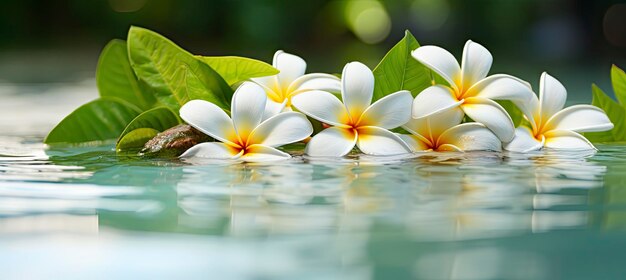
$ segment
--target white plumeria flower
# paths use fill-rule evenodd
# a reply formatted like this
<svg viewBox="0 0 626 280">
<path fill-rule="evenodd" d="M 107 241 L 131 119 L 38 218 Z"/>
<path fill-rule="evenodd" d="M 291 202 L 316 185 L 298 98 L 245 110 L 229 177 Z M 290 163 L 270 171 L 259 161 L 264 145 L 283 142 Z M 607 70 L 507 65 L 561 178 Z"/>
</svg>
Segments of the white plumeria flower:
<svg viewBox="0 0 626 280">
<path fill-rule="evenodd" d="M 301 57 L 278 50 L 275 54 L 273 60 L 273 66 L 281 72 L 277 75 L 257 78 L 252 78 L 252 80 L 263 87 L 269 99 L 266 105 L 266 111 L 264 115 L 264 119 L 268 118 L 282 111 L 290 111 L 292 105 L 291 101 L 292 97 L 300 93 L 312 90 L 320 90 L 334 92 L 339 92 L 341 84 L 339 78 L 329 74 L 317 73 L 305 74 L 307 64 Z"/>
<path fill-rule="evenodd" d="M 465 123 L 461 124 L 463 117 L 463 112 L 450 108 L 436 113 L 424 118 L 412 119 L 402 127 L 413 135 L 399 135 L 411 148 L 414 152 L 427 151 L 501 151 L 501 142 L 496 135 L 482 124 L 475 122 Z"/>
<path fill-rule="evenodd" d="M 467 115 L 475 121 L 483 124 L 495 133 L 501 141 L 506 142 L 511 141 L 514 136 L 514 124 L 505 109 L 492 100 L 512 100 L 520 109 L 525 110 L 524 106 L 533 95 L 530 85 L 526 82 L 510 75 L 497 74 L 486 77 L 492 63 L 492 54 L 481 45 L 469 40 L 464 47 L 461 65 L 460 67 L 453 55 L 444 49 L 436 46 L 422 46 L 412 52 L 412 56 L 420 62 L 438 74 L 448 82 L 449 86 L 439 85 L 431 86 L 420 93 L 415 100 L 413 110 L 413 118 L 420 118 L 428 116 L 442 110 L 452 108 Z"/>
<path fill-rule="evenodd" d="M 293 97 L 292 101 L 294 106 L 303 113 L 315 119 L 332 126 L 323 130 L 312 138 L 306 147 L 305 153 L 312 156 L 332 156 L 337 157 L 346 155 L 357 145 L 363 153 L 373 155 L 394 155 L 412 152 L 410 147 L 397 135 L 387 130 L 401 126 L 411 118 L 411 105 L 412 97 L 409 91 L 399 91 L 386 96 L 371 104 L 374 87 L 374 77 L 372 71 L 361 63 L 353 62 L 347 64 L 343 70 L 341 83 L 342 87 L 341 91 L 343 103 L 333 94 L 323 91 L 308 91 Z"/>
<path fill-rule="evenodd" d="M 567 96 L 567 92 L 565 88 L 558 80 L 544 72 L 541 77 L 539 99 L 534 95 L 528 105 L 530 112 L 524 114 L 532 128 L 518 127 L 515 131 L 515 138 L 504 146 L 506 150 L 518 152 L 526 152 L 538 150 L 544 147 L 558 149 L 596 149 L 584 136 L 577 132 L 593 132 L 604 131 L 612 129 L 613 125 L 603 110 L 591 105 L 576 105 L 563 109 Z"/>
<path fill-rule="evenodd" d="M 181 155 L 182 158 L 195 157 L 218 159 L 237 159 L 248 162 L 254 162 L 278 160 L 290 158 L 290 155 L 273 148 L 302 140 L 310 136 L 313 131 L 311 124 L 302 113 L 294 112 L 288 112 L 277 114 L 263 121 L 262 118 L 267 101 L 267 97 L 263 89 L 257 84 L 250 82 L 244 82 L 235 92 L 232 99 L 231 108 L 232 119 L 220 108 L 215 104 L 201 100 L 191 100 L 180 108 L 180 117 L 189 125 L 221 142 L 212 142 L 202 143 L 194 146 Z"/>
</svg>

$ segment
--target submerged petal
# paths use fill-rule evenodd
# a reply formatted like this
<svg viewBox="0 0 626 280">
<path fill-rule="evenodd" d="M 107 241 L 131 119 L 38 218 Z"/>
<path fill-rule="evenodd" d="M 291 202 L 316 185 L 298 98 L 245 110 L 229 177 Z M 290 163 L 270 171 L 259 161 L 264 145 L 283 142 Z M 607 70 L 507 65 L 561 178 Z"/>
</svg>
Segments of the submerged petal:
<svg viewBox="0 0 626 280">
<path fill-rule="evenodd" d="M 278 85 L 284 89 L 287 89 L 292 82 L 305 73 L 306 69 L 306 63 L 303 59 L 298 56 L 292 54 L 286 53 L 280 50 L 275 53 L 273 61 L 273 66 L 280 71 L 277 75 L 278 81 Z"/>
<path fill-rule="evenodd" d="M 357 134 L 355 130 L 336 127 L 331 127 L 323 130 L 311 138 L 305 149 L 305 154 L 312 156 L 318 156 L 339 157 L 344 156 L 350 152 L 355 146 L 357 139 Z"/>
<path fill-rule="evenodd" d="M 229 145 L 223 143 L 215 142 L 207 142 L 198 144 L 190 148 L 181 155 L 180 154 L 180 158 L 189 158 L 196 157 L 201 158 L 224 159 L 235 159 L 241 156 L 242 152 L 241 149 L 237 149 Z"/>
<path fill-rule="evenodd" d="M 439 139 L 438 143 L 440 146 L 445 144 L 454 146 L 464 151 L 501 151 L 502 146 L 501 142 L 495 134 L 484 125 L 479 123 L 464 123 L 451 128 L 442 133 Z"/>
<path fill-rule="evenodd" d="M 569 130 L 579 132 L 593 132 L 604 131 L 612 129 L 614 125 L 613 124 L 603 110 L 595 106 L 589 105 L 574 105 L 558 112 L 547 121 L 545 130 Z"/>
<path fill-rule="evenodd" d="M 439 85 L 435 85 L 425 89 L 416 96 L 413 102 L 412 111 L 412 118 L 423 118 L 444 110 L 459 106 L 463 101 L 456 100 L 454 93 L 447 87 Z"/>
<path fill-rule="evenodd" d="M 461 69 L 462 73 L 462 84 L 464 89 L 467 89 L 477 82 L 485 78 L 487 75 L 491 67 L 493 59 L 491 53 L 483 46 L 470 40 L 468 40 L 465 45 L 463 52 Z"/>
<path fill-rule="evenodd" d="M 553 130 L 544 134 L 545 138 L 545 147 L 555 149 L 595 149 L 595 147 L 583 136 L 576 132 L 565 130 Z"/>
<path fill-rule="evenodd" d="M 333 94 L 323 91 L 319 91 L 308 91 L 297 95 L 292 98 L 292 103 L 298 110 L 311 117 L 321 122 L 336 126 L 342 126 L 347 127 L 346 124 L 350 122 L 350 118 L 344 104 Z"/>
<path fill-rule="evenodd" d="M 341 80 L 337 77 L 333 75 L 321 73 L 313 73 L 304 75 L 296 79 L 289 87 L 289 92 L 296 94 L 303 91 L 314 90 L 319 90 L 337 93 L 341 91 Z"/>
<path fill-rule="evenodd" d="M 543 72 L 540 81 L 540 97 L 539 95 L 540 110 L 542 118 L 547 119 L 554 115 L 559 111 L 563 109 L 567 96 L 567 92 L 564 86 L 556 79 L 545 72 Z"/>
<path fill-rule="evenodd" d="M 310 136 L 313 131 L 312 125 L 303 114 L 296 112 L 284 112 L 270 118 L 259 125 L 250 135 L 248 144 L 260 144 L 273 147 L 279 146 L 300 141 Z"/>
<path fill-rule="evenodd" d="M 455 79 L 460 78 L 461 70 L 458 63 L 452 54 L 443 48 L 436 46 L 422 46 L 411 52 L 411 55 L 417 60 L 444 78 L 455 90 L 459 89 Z"/>
<path fill-rule="evenodd" d="M 515 127 L 510 117 L 504 108 L 494 101 L 484 98 L 476 97 L 472 97 L 465 100 L 465 102 L 461 107 L 468 116 L 475 121 L 484 125 L 488 128 L 503 142 L 508 142 L 512 140 L 514 136 Z"/>
<path fill-rule="evenodd" d="M 515 136 L 512 141 L 504 144 L 503 148 L 508 151 L 523 153 L 539 150 L 544 146 L 545 141 L 545 137 L 541 136 L 541 141 L 536 139 L 532 134 L 531 130 L 525 127 L 518 127 L 515 131 Z"/>
<path fill-rule="evenodd" d="M 397 135 L 383 128 L 371 126 L 358 127 L 358 138 L 357 145 L 363 153 L 371 155 L 397 155 L 412 152 L 411 148 Z"/>
<path fill-rule="evenodd" d="M 350 62 L 344 68 L 342 74 L 342 98 L 350 116 L 354 121 L 358 120 L 363 112 L 370 106 L 373 94 L 374 86 L 374 77 L 372 71 L 365 65 L 359 62 Z"/>
<path fill-rule="evenodd" d="M 244 82 L 234 93 L 231 106 L 231 114 L 235 128 L 242 141 L 245 141 L 254 128 L 258 126 L 262 120 L 266 107 L 267 97 L 262 87 L 252 82 Z"/>
<path fill-rule="evenodd" d="M 191 126 L 208 135 L 220 141 L 234 145 L 239 140 L 231 119 L 221 108 L 214 104 L 203 100 L 191 100 L 182 106 L 179 112 L 182 119 Z"/>
<path fill-rule="evenodd" d="M 377 101 L 365 110 L 358 122 L 358 126 L 376 126 L 388 129 L 396 128 L 404 124 L 411 119 L 411 110 L 413 98 L 409 91 L 403 90 L 388 95 Z"/>
<path fill-rule="evenodd" d="M 257 145 L 252 145 L 247 147 L 246 153 L 241 156 L 241 160 L 248 162 L 264 162 L 271 161 L 284 160 L 292 157 L 288 154 L 271 147 L 263 145 L 255 144 Z"/>
</svg>

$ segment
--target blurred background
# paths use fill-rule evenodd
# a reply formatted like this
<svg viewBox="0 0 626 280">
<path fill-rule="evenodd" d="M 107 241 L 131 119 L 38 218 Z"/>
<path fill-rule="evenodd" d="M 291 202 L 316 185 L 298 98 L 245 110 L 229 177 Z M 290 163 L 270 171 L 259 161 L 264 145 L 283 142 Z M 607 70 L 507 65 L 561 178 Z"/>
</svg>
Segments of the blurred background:
<svg viewBox="0 0 626 280">
<path fill-rule="evenodd" d="M 93 79 L 100 50 L 112 38 L 125 38 L 129 25 L 139 25 L 159 32 L 195 54 L 247 56 L 271 62 L 273 52 L 280 49 L 300 55 L 309 63 L 309 71 L 340 72 L 345 63 L 355 60 L 362 61 L 373 68 L 391 46 L 401 39 L 406 29 L 410 30 L 422 45 L 431 44 L 440 45 L 460 57 L 465 40 L 471 39 L 486 46 L 495 57 L 491 73 L 509 73 L 527 80 L 536 87 L 541 71 L 547 71 L 562 81 L 577 102 L 590 102 L 590 83 L 595 82 L 610 93 L 609 72 L 612 63 L 626 68 L 626 3 L 619 1 L 518 0 L 514 1 L 415 0 L 376 1 L 372 0 L 337 1 L 317 0 L 300 1 L 172 0 L 47 0 L 2 1 L 0 12 L 0 83 L 28 83 L 75 82 Z"/>
</svg>

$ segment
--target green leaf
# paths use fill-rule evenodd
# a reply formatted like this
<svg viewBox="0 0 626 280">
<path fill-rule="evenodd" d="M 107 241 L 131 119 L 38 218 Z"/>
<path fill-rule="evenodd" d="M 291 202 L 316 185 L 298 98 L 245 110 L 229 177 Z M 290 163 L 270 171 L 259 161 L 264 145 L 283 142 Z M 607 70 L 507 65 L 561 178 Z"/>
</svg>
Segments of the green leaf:
<svg viewBox="0 0 626 280">
<path fill-rule="evenodd" d="M 126 41 L 116 39 L 109 42 L 103 50 L 100 56 L 96 72 L 96 82 L 101 97 L 115 97 L 126 101 L 142 109 L 149 109 L 157 100 L 148 92 L 142 89 L 129 62 Z"/>
<path fill-rule="evenodd" d="M 612 65 L 611 72 L 611 76 L 612 84 L 614 91 L 616 97 L 620 105 L 626 106 L 626 73 L 621 69 L 615 65 Z"/>
<path fill-rule="evenodd" d="M 139 128 L 131 131 L 125 134 L 116 145 L 116 151 L 122 151 L 142 148 L 145 144 L 147 142 L 151 139 L 155 137 L 159 132 L 158 130 L 151 128 Z"/>
<path fill-rule="evenodd" d="M 626 125 L 625 127 L 626 110 L 601 90 L 601 89 L 594 84 L 593 83 L 592 88 L 593 99 L 592 97 L 592 105 L 596 106 L 604 110 L 614 126 L 612 130 L 601 132 L 585 133 L 585 135 L 591 142 L 607 142 L 626 141 Z"/>
<path fill-rule="evenodd" d="M 128 38 L 128 51 L 131 64 L 138 78 L 151 88 L 159 102 L 177 111 L 181 106 L 190 100 L 202 99 L 213 103 L 228 110 L 233 91 L 220 75 L 209 66 L 201 61 L 166 38 L 152 31 L 142 28 L 132 26 L 129 31 Z"/>
<path fill-rule="evenodd" d="M 181 123 L 181 122 L 177 115 L 170 109 L 166 107 L 158 107 L 146 111 L 142 113 L 133 119 L 126 127 L 119 137 L 118 144 L 120 143 L 122 138 L 127 134 L 137 129 L 142 128 L 150 128 L 158 130 L 160 132 L 170 128 L 177 125 Z"/>
<path fill-rule="evenodd" d="M 373 101 L 400 90 L 409 90 L 415 96 L 425 89 L 433 84 L 431 78 L 431 71 L 421 64 L 411 56 L 411 51 L 419 47 L 418 43 L 411 33 L 407 30 L 405 33 L 405 37 L 390 50 L 376 67 L 373 71 L 375 79 L 375 86 L 374 90 Z"/>
<path fill-rule="evenodd" d="M 207 64 L 219 74 L 230 85 L 252 78 L 275 75 L 279 73 L 279 70 L 264 62 L 257 60 L 243 57 L 231 56 L 214 57 L 202 56 L 195 56 L 201 61 Z"/>
<path fill-rule="evenodd" d="M 76 143 L 116 139 L 124 129 L 141 111 L 133 105 L 122 100 L 110 97 L 103 97 L 83 105 L 64 118 L 48 135 L 43 142 L 48 144 L 55 143 Z"/>
<path fill-rule="evenodd" d="M 523 114 L 519 108 L 511 101 L 505 100 L 497 100 L 499 101 L 495 101 L 502 106 L 507 112 L 511 118 L 515 127 L 519 126 L 522 122 L 524 119 Z"/>
</svg>

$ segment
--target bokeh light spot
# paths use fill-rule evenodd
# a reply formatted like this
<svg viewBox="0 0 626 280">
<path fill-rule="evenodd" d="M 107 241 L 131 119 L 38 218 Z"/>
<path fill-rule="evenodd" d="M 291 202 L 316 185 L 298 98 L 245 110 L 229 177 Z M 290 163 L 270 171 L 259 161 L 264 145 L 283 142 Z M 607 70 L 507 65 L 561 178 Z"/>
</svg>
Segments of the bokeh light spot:
<svg viewBox="0 0 626 280">
<path fill-rule="evenodd" d="M 442 27 L 446 22 L 449 16 L 450 12 L 450 7 L 448 2 L 444 0 L 415 0 L 411 5 L 411 9 L 413 17 L 412 20 L 414 20 L 418 28 L 428 31 L 436 30 Z"/>
<path fill-rule="evenodd" d="M 357 0 L 348 2 L 346 9 L 346 19 L 348 26 L 357 37 L 362 41 L 369 44 L 374 44 L 382 41 L 388 36 L 391 30 L 391 20 L 386 10 L 380 2 L 372 0 Z"/>
<path fill-rule="evenodd" d="M 603 22 L 603 28 L 604 34 L 608 42 L 616 46 L 620 46 L 622 47 L 626 46 L 626 4 L 615 4 L 609 8 L 605 14 Z"/>
</svg>

